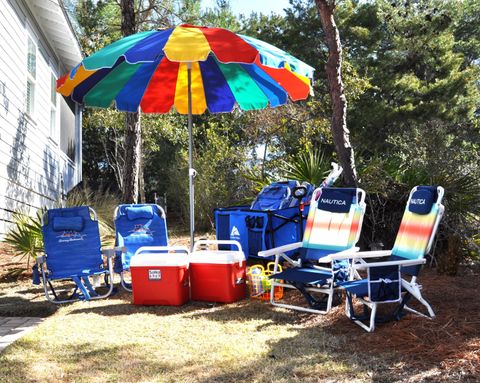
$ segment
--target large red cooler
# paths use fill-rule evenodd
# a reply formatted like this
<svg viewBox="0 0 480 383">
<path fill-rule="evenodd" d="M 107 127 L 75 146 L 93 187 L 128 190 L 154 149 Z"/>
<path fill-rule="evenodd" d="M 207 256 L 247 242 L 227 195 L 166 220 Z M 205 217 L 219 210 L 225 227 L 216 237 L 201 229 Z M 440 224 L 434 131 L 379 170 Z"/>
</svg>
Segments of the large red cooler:
<svg viewBox="0 0 480 383">
<path fill-rule="evenodd" d="M 191 296 L 191 300 L 228 303 L 234 302 L 245 298 L 246 294 L 246 265 L 245 256 L 238 241 L 206 241 L 202 240 L 195 243 L 194 251 L 190 255 L 190 274 Z M 237 250 L 197 250 L 212 244 L 226 244 L 237 247 Z"/>
<path fill-rule="evenodd" d="M 186 303 L 189 299 L 189 268 L 188 249 L 176 247 L 175 248 L 159 247 L 141 247 L 131 259 L 130 268 L 132 282 L 133 298 L 133 303 L 137 305 L 166 305 L 177 306 Z M 175 253 L 159 252 L 163 250 L 172 250 L 176 251 Z"/>
</svg>

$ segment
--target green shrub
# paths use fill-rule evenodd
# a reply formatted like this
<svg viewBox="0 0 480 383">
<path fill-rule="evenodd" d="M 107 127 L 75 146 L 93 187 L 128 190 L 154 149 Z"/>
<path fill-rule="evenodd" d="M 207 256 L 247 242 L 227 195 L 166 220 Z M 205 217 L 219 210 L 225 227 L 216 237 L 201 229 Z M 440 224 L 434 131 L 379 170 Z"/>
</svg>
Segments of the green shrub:
<svg viewBox="0 0 480 383">
<path fill-rule="evenodd" d="M 8 232 L 5 238 L 5 242 L 11 246 L 15 255 L 19 257 L 21 260 L 25 259 L 26 263 L 26 270 L 30 269 L 31 262 L 35 262 L 36 258 L 43 253 L 43 243 L 41 227 L 41 218 L 45 210 L 42 209 L 37 211 L 36 215 L 32 217 L 25 214 L 17 213 L 13 214 L 13 226 Z M 18 275 L 24 270 L 20 269 L 15 269 L 9 274 L 14 275 Z"/>
</svg>

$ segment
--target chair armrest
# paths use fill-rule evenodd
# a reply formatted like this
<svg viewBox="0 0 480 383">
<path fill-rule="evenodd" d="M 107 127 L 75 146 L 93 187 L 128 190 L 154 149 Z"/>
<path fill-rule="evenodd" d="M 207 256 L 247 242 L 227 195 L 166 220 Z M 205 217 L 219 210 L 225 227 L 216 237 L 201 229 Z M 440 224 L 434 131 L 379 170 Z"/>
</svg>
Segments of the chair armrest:
<svg viewBox="0 0 480 383">
<path fill-rule="evenodd" d="M 359 247 L 353 247 L 348 249 L 328 255 L 323 257 L 318 260 L 318 263 L 328 263 L 334 261 L 334 260 L 351 259 L 356 255 L 359 249 Z"/>
<path fill-rule="evenodd" d="M 410 260 L 401 260 L 389 261 L 381 262 L 363 263 L 360 265 L 354 265 L 354 268 L 357 269 L 364 270 L 373 267 L 393 266 L 397 265 L 406 266 L 411 266 L 425 264 L 427 259 L 423 258 L 422 259 Z"/>
<path fill-rule="evenodd" d="M 143 246 L 145 247 L 141 247 L 135 252 L 134 256 L 135 256 L 143 252 L 174 252 L 180 252 L 185 253 L 189 256 L 190 252 L 188 248 L 184 246 Z"/>
<path fill-rule="evenodd" d="M 298 243 L 294 243 L 282 246 L 263 251 L 260 251 L 258 254 L 259 257 L 267 257 L 283 253 L 285 252 L 294 250 L 299 248 L 302 246 L 302 242 L 296 242 Z"/>
<path fill-rule="evenodd" d="M 355 253 L 355 254 L 352 258 L 352 259 L 361 258 L 369 258 L 384 257 L 389 256 L 392 254 L 392 250 L 379 250 L 375 251 L 364 251 Z"/>
<path fill-rule="evenodd" d="M 120 252 L 124 253 L 126 252 L 126 248 L 123 246 L 117 246 L 117 247 L 102 249 L 101 250 L 102 254 L 107 256 L 108 257 L 114 257 L 116 252 Z"/>
</svg>

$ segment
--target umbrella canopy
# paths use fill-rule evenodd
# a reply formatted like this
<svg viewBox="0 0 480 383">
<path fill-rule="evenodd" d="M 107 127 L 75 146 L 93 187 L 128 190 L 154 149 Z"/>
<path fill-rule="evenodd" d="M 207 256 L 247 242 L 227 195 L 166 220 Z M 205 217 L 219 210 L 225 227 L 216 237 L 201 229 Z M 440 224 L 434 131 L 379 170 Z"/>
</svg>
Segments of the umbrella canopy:
<svg viewBox="0 0 480 383">
<path fill-rule="evenodd" d="M 220 28 L 201 27 L 184 24 L 171 29 L 142 32 L 118 40 L 86 58 L 69 73 L 57 81 L 57 91 L 63 95 L 82 105 L 107 108 L 114 105 L 117 110 L 129 112 L 158 113 L 168 113 L 174 108 L 179 114 L 189 114 L 189 137 L 191 236 L 193 246 L 193 183 L 191 118 L 192 114 L 231 112 L 236 107 L 245 110 L 256 110 L 286 104 L 289 98 L 293 101 L 306 99 L 312 91 L 311 84 L 314 69 L 291 55 L 265 42 Z"/>
</svg>

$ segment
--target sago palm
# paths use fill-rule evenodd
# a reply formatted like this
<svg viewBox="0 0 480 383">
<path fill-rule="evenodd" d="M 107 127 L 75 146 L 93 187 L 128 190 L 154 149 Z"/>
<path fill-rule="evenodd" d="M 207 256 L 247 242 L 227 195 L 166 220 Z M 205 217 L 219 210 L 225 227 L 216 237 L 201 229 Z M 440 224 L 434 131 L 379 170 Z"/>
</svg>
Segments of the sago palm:
<svg viewBox="0 0 480 383">
<path fill-rule="evenodd" d="M 330 161 L 326 157 L 324 153 L 317 149 L 309 149 L 304 152 L 298 154 L 288 162 L 284 160 L 280 168 L 280 173 L 286 178 L 296 180 L 302 182 L 306 181 L 314 185 L 319 186 L 324 179 L 330 168 Z"/>
</svg>

